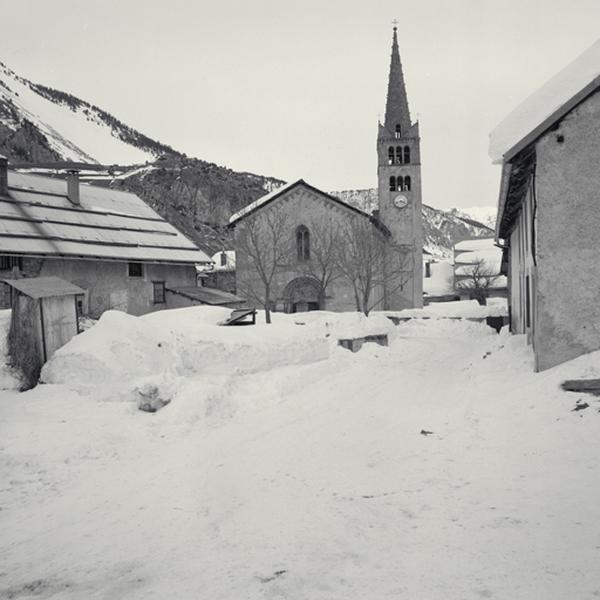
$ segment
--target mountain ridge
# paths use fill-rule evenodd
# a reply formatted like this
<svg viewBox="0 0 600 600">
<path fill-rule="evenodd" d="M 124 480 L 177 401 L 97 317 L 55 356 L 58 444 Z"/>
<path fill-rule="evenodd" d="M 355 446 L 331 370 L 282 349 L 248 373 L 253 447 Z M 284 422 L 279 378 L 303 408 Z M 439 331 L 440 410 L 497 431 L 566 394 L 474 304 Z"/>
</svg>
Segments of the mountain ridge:
<svg viewBox="0 0 600 600">
<path fill-rule="evenodd" d="M 106 111 L 69 93 L 36 83 L 22 77 L 0 62 L 0 153 L 4 154 L 14 163 L 28 164 L 76 162 L 94 165 L 122 165 L 119 169 L 108 167 L 105 173 L 95 173 L 89 182 L 136 193 L 159 213 L 210 254 L 227 247 L 231 247 L 232 241 L 226 227 L 229 216 L 285 182 L 277 178 L 236 171 L 198 158 L 191 158 L 127 125 Z M 474 237 L 491 237 L 494 230 L 456 211 L 444 211 L 423 205 L 425 249 L 435 256 L 450 257 L 454 243 Z M 332 192 L 344 201 L 371 213 L 376 205 L 377 191 L 373 189 Z M 46 173 L 55 174 L 57 169 L 47 168 Z"/>
</svg>

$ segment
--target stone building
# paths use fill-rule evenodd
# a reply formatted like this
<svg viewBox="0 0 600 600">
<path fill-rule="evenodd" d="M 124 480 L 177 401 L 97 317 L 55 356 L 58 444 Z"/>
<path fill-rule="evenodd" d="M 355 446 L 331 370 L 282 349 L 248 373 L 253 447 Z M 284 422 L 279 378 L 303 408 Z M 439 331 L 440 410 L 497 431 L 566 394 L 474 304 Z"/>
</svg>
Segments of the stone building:
<svg viewBox="0 0 600 600">
<path fill-rule="evenodd" d="M 504 269 L 508 276 L 511 332 L 525 335 L 533 347 L 536 370 L 543 370 L 580 355 L 600 348 L 600 305 L 597 300 L 600 281 L 600 168 L 600 41 L 588 50 L 527 99 L 500 124 L 491 135 L 490 156 L 502 167 L 496 236 L 499 241 L 504 240 Z"/>
<path fill-rule="evenodd" d="M 118 309 L 137 315 L 181 305 L 181 298 L 173 292 L 196 285 L 196 264 L 210 264 L 210 258 L 134 194 L 79 183 L 77 172 L 69 172 L 67 180 L 15 172 L 8 169 L 7 159 L 0 157 L 0 279 L 44 276 L 61 278 L 83 289 L 84 293 L 76 297 L 79 313 L 97 317 L 107 309 Z M 10 287 L 2 283 L 3 291 L 0 301 L 5 308 L 10 306 Z"/>
<path fill-rule="evenodd" d="M 373 236 L 388 239 L 393 245 L 404 249 L 402 254 L 389 252 L 382 268 L 386 273 L 374 287 L 371 303 L 378 309 L 400 310 L 404 308 L 422 306 L 422 253 L 423 249 L 420 160 L 420 144 L 418 123 L 411 122 L 398 46 L 397 31 L 394 26 L 385 118 L 384 123 L 379 123 L 377 141 L 378 175 L 378 210 L 371 216 L 339 199 L 316 188 L 301 180 L 286 185 L 262 197 L 231 217 L 229 226 L 234 229 L 237 262 L 236 273 L 238 292 L 243 294 L 245 287 L 259 279 L 256 263 L 240 246 L 240 232 L 256 219 L 286 220 L 285 242 L 288 248 L 273 279 L 273 285 L 269 295 L 274 309 L 292 312 L 321 309 L 339 311 L 356 310 L 355 290 L 346 278 L 335 278 L 325 284 L 316 275 L 320 260 L 311 250 L 317 239 L 324 237 L 324 231 L 337 229 L 347 234 L 339 239 L 341 244 L 350 246 L 347 232 L 358 227 L 369 227 Z"/>
</svg>

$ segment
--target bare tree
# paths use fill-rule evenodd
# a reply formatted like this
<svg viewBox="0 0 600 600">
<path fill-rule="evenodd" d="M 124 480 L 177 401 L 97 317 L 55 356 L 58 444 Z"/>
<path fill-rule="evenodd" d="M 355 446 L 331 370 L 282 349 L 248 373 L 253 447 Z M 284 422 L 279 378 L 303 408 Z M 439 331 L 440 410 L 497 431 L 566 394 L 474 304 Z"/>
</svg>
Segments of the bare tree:
<svg viewBox="0 0 600 600">
<path fill-rule="evenodd" d="M 237 273 L 244 275 L 237 283 L 239 291 L 245 296 L 261 305 L 265 311 L 266 322 L 271 324 L 271 295 L 274 278 L 278 271 L 287 264 L 290 254 L 290 240 L 289 229 L 286 216 L 280 211 L 267 210 L 246 218 L 236 226 L 235 235 L 235 243 L 238 266 Z M 239 269 L 240 263 L 246 259 L 249 263 L 249 269 Z"/>
<path fill-rule="evenodd" d="M 409 263 L 411 256 L 411 246 L 395 243 L 388 232 L 379 228 L 372 221 L 362 218 L 355 218 L 344 228 L 342 242 L 337 244 L 336 263 L 342 275 L 353 288 L 357 310 L 367 315 L 392 294 L 402 289 L 410 277 Z M 381 293 L 376 295 L 378 288 Z"/>
<path fill-rule="evenodd" d="M 490 265 L 482 258 L 472 262 L 463 264 L 457 264 L 456 266 L 461 269 L 460 274 L 455 271 L 455 288 L 459 290 L 468 290 L 472 298 L 477 300 L 480 305 L 487 305 L 487 291 L 494 285 L 497 280 L 499 275 L 496 269 Z"/>
<path fill-rule="evenodd" d="M 299 269 L 305 277 L 309 278 L 316 282 L 319 288 L 320 297 L 324 298 L 328 287 L 331 283 L 341 277 L 342 273 L 338 263 L 339 250 L 342 239 L 339 225 L 333 219 L 317 222 L 309 222 L 310 242 L 310 254 L 309 259 L 299 263 Z"/>
</svg>

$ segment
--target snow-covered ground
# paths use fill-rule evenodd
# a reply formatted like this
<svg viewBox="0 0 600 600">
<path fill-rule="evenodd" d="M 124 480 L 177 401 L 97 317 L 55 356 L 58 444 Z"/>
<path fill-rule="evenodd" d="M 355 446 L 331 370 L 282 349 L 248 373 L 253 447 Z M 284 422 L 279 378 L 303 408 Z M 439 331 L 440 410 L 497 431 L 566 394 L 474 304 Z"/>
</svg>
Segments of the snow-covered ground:
<svg viewBox="0 0 600 600">
<path fill-rule="evenodd" d="M 3 392 L 0 401 L 0 598 L 261 599 L 528 599 L 592 598 L 600 595 L 600 536 L 599 532 L 600 401 L 587 397 L 588 409 L 572 411 L 580 395 L 561 392 L 558 385 L 564 378 L 598 374 L 599 352 L 540 374 L 533 374 L 531 356 L 523 339 L 473 322 L 436 319 L 414 320 L 395 327 L 381 315 L 276 315 L 273 326 L 220 328 L 213 325 L 223 317 L 219 309 L 196 308 L 136 318 L 109 314 L 66 346 L 44 372 L 50 382 L 26 393 Z M 148 377 L 168 377 L 173 401 L 154 415 L 138 411 L 131 394 L 107 394 L 107 389 L 124 391 Z M 388 348 L 368 343 L 355 355 L 334 345 L 338 335 L 386 330 L 391 339 Z"/>
</svg>

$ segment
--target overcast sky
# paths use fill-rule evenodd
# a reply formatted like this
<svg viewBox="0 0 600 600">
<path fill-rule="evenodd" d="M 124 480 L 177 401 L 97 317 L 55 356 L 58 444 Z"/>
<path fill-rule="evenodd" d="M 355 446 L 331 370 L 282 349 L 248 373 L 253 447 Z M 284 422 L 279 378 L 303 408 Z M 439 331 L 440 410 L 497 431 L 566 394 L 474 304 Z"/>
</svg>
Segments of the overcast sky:
<svg viewBox="0 0 600 600">
<path fill-rule="evenodd" d="M 95 104 L 144 133 L 187 154 L 236 169 L 289 180 L 300 177 L 325 190 L 375 187 L 377 117 L 384 112 L 393 18 L 399 21 L 399 41 L 412 117 L 421 123 L 423 202 L 438 207 L 493 205 L 497 201 L 499 168 L 491 165 L 487 152 L 488 134 L 514 106 L 593 43 L 600 34 L 600 0 L 305 0 L 139 0 L 0 0 L 0 60 L 26 78 L 73 94 Z"/>
</svg>

